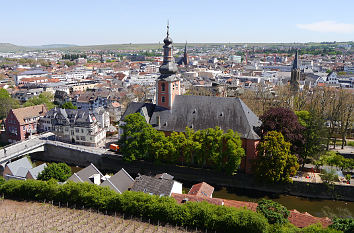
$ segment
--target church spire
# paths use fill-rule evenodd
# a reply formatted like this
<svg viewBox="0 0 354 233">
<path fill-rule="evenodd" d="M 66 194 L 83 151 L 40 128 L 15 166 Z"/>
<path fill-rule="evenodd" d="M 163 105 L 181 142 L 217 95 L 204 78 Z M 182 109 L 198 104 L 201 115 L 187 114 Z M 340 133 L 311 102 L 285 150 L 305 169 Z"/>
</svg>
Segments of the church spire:
<svg viewBox="0 0 354 233">
<path fill-rule="evenodd" d="M 300 87 L 300 71 L 299 58 L 298 51 L 297 49 L 295 56 L 291 72 L 291 75 L 290 84 L 292 92 L 295 93 L 299 91 Z"/>
<path fill-rule="evenodd" d="M 299 65 L 298 50 L 296 50 L 295 58 L 293 64 L 293 69 L 299 69 L 300 68 Z"/>
<path fill-rule="evenodd" d="M 173 48 L 172 44 L 173 42 L 171 38 L 169 36 L 169 22 L 167 25 L 167 33 L 166 37 L 163 42 L 164 42 L 164 47 L 163 45 L 164 51 L 163 63 L 160 67 L 159 70 L 162 76 L 162 77 L 171 75 L 176 73 L 177 71 L 177 67 L 175 63 L 174 64 L 173 53 L 172 48 Z"/>
</svg>

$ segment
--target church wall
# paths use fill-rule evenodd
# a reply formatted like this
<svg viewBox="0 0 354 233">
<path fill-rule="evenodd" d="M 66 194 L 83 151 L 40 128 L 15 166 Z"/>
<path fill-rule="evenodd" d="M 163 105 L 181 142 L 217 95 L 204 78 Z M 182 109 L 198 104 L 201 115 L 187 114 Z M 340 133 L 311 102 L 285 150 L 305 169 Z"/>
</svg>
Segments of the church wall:
<svg viewBox="0 0 354 233">
<path fill-rule="evenodd" d="M 158 81 L 158 99 L 157 101 L 158 105 L 167 108 L 169 108 L 169 103 L 170 99 L 168 90 L 169 88 L 168 82 L 164 81 Z M 165 86 L 165 91 L 162 91 L 162 87 L 163 83 Z M 165 97 L 165 102 L 162 102 L 162 97 Z"/>
<path fill-rule="evenodd" d="M 245 151 L 246 157 L 243 158 L 241 162 L 240 169 L 243 171 L 247 174 L 252 174 L 253 172 L 252 166 L 257 156 L 257 146 L 259 142 L 259 140 L 246 139 L 242 138 L 242 147 L 243 147 Z"/>
</svg>

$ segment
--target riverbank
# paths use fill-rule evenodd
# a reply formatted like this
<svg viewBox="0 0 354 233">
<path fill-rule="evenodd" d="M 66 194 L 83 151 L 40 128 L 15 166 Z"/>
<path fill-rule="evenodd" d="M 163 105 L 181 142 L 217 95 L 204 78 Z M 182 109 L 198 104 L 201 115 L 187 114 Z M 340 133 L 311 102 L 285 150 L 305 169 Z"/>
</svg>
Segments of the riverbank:
<svg viewBox="0 0 354 233">
<path fill-rule="evenodd" d="M 295 181 L 291 184 L 265 184 L 257 182 L 252 176 L 242 174 L 238 174 L 234 176 L 227 176 L 217 171 L 213 170 L 185 167 L 172 164 L 164 164 L 145 161 L 137 161 L 129 162 L 123 161 L 122 157 L 113 154 L 99 155 L 82 151 L 68 149 L 49 144 L 45 146 L 45 151 L 31 154 L 31 157 L 37 160 L 63 162 L 82 167 L 86 167 L 91 163 L 95 164 L 97 168 L 108 173 L 114 173 L 123 168 L 131 174 L 137 174 L 154 175 L 160 173 L 166 172 L 174 176 L 176 180 L 186 181 L 195 183 L 206 182 L 214 186 L 252 190 L 270 193 L 289 195 L 311 198 L 317 198 L 335 200 L 354 201 L 354 189 L 352 186 L 338 185 L 328 186 L 323 184 Z"/>
</svg>

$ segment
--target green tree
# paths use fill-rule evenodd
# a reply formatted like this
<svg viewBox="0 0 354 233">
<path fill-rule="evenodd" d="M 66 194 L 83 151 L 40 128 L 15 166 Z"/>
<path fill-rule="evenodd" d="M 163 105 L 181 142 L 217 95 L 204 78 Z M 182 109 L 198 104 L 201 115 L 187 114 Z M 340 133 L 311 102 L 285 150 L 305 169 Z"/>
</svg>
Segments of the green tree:
<svg viewBox="0 0 354 233">
<path fill-rule="evenodd" d="M 3 119 L 7 117 L 8 112 L 12 109 L 18 108 L 20 105 L 18 101 L 12 98 L 6 89 L 1 88 L 0 91 L 0 119 Z"/>
<path fill-rule="evenodd" d="M 66 103 L 62 104 L 61 108 L 66 109 L 77 109 L 77 106 L 75 106 L 71 103 L 73 102 L 64 102 Z"/>
<path fill-rule="evenodd" d="M 288 222 L 288 218 L 290 213 L 285 206 L 271 200 L 261 199 L 258 203 L 256 211 L 259 213 L 263 214 L 267 219 L 270 224 L 283 224 Z"/>
<path fill-rule="evenodd" d="M 300 150 L 299 156 L 303 159 L 301 159 L 302 163 L 302 167 L 303 169 L 309 157 L 315 158 L 325 149 L 323 145 L 323 136 L 321 136 L 325 134 L 324 124 L 324 120 L 319 117 L 318 118 L 314 112 L 311 113 L 307 111 L 297 111 L 296 114 L 298 118 L 300 124 L 305 128 L 302 133 L 304 140 L 304 146 Z"/>
<path fill-rule="evenodd" d="M 220 156 L 218 156 L 218 159 L 219 169 L 225 169 L 226 174 L 231 174 L 235 173 L 238 169 L 241 163 L 242 158 L 245 156 L 245 151 L 242 147 L 242 141 L 238 133 L 233 131 L 234 130 L 229 129 L 226 133 L 222 135 L 221 143 L 222 149 Z"/>
<path fill-rule="evenodd" d="M 62 182 L 66 181 L 72 174 L 71 169 L 67 164 L 63 163 L 50 163 L 38 176 L 38 180 L 49 181 L 47 180 L 53 179 L 58 180 L 56 181 Z"/>
<path fill-rule="evenodd" d="M 338 181 L 338 176 L 336 170 L 332 169 L 328 170 L 330 171 L 322 170 L 322 171 L 320 175 L 320 176 L 322 180 L 325 184 L 329 184 L 333 185 L 334 183 L 334 182 Z"/>
<path fill-rule="evenodd" d="M 125 159 L 131 161 L 138 159 L 147 159 L 149 158 L 153 160 L 154 156 L 150 155 L 151 150 L 151 146 L 154 138 L 159 136 L 156 136 L 157 130 L 153 129 L 151 125 L 148 124 L 143 116 L 139 113 L 135 113 L 127 116 L 124 120 L 125 124 L 122 127 L 124 133 L 123 134 L 119 142 L 121 150 L 123 154 Z"/>
<path fill-rule="evenodd" d="M 290 176 L 294 176 L 299 168 L 299 164 L 297 163 L 297 159 L 295 155 L 290 154 L 290 143 L 285 142 L 283 135 L 279 132 L 275 131 L 270 131 L 265 135 L 263 139 L 258 145 L 258 156 L 256 160 L 255 167 L 255 172 L 258 177 L 262 180 L 269 182 L 291 182 Z"/>
<path fill-rule="evenodd" d="M 44 104 L 48 110 L 49 110 L 55 107 L 54 102 L 53 104 L 54 96 L 52 93 L 48 92 L 44 92 L 39 95 L 31 98 L 27 101 L 24 103 L 24 107 L 33 106 L 37 105 Z"/>
</svg>

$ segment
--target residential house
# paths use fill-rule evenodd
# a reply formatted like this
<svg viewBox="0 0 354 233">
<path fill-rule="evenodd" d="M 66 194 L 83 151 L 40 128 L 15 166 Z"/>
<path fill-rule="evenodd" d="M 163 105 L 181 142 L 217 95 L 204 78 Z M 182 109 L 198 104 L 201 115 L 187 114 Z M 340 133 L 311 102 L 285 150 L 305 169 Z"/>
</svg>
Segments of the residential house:
<svg viewBox="0 0 354 233">
<path fill-rule="evenodd" d="M 170 175 L 166 173 L 161 174 L 157 175 L 154 177 L 143 175 L 141 175 L 135 179 L 135 181 L 131 189 L 131 191 L 142 192 L 147 193 L 152 195 L 165 196 L 171 196 L 172 193 L 177 193 L 181 194 L 182 192 L 182 183 L 173 180 L 173 176 Z"/>
<path fill-rule="evenodd" d="M 91 163 L 89 166 L 72 175 L 68 180 L 68 181 L 79 182 L 86 182 L 95 184 L 100 186 L 107 187 L 118 193 L 122 193 L 130 189 L 134 182 L 134 180 L 123 168 L 114 175 L 112 176 L 105 176 Z"/>
<path fill-rule="evenodd" d="M 44 117 L 47 112 L 45 105 L 35 105 L 37 106 L 32 106 L 10 110 L 5 121 L 6 130 L 6 134 L 9 142 L 14 142 L 24 140 L 32 135 L 37 133 L 38 125 L 38 120 Z"/>
<path fill-rule="evenodd" d="M 33 167 L 31 163 L 27 157 L 23 157 L 23 158 L 17 160 L 6 164 L 3 174 L 3 175 L 6 180 L 13 179 L 23 180 L 30 179 L 37 179 L 38 175 L 42 172 L 47 165 L 45 163 L 40 165 L 36 167 Z"/>
<path fill-rule="evenodd" d="M 98 110 L 94 112 L 86 110 L 70 109 L 53 108 L 41 119 L 40 124 L 40 131 L 44 132 L 49 131 L 53 132 L 56 136 L 56 139 L 60 141 L 69 142 L 89 146 L 93 146 L 95 147 L 103 145 L 105 143 L 106 135 L 106 130 L 109 126 L 109 116 L 108 112 Z"/>
<path fill-rule="evenodd" d="M 64 91 L 57 90 L 56 92 L 55 90 L 54 101 L 55 103 L 59 105 L 63 105 L 64 103 L 72 101 L 71 100 L 71 98 L 68 92 Z"/>
<path fill-rule="evenodd" d="M 190 195 L 194 195 L 199 196 L 212 198 L 213 190 L 214 192 L 214 187 L 204 182 L 200 183 L 193 185 L 188 193 Z"/>
</svg>

